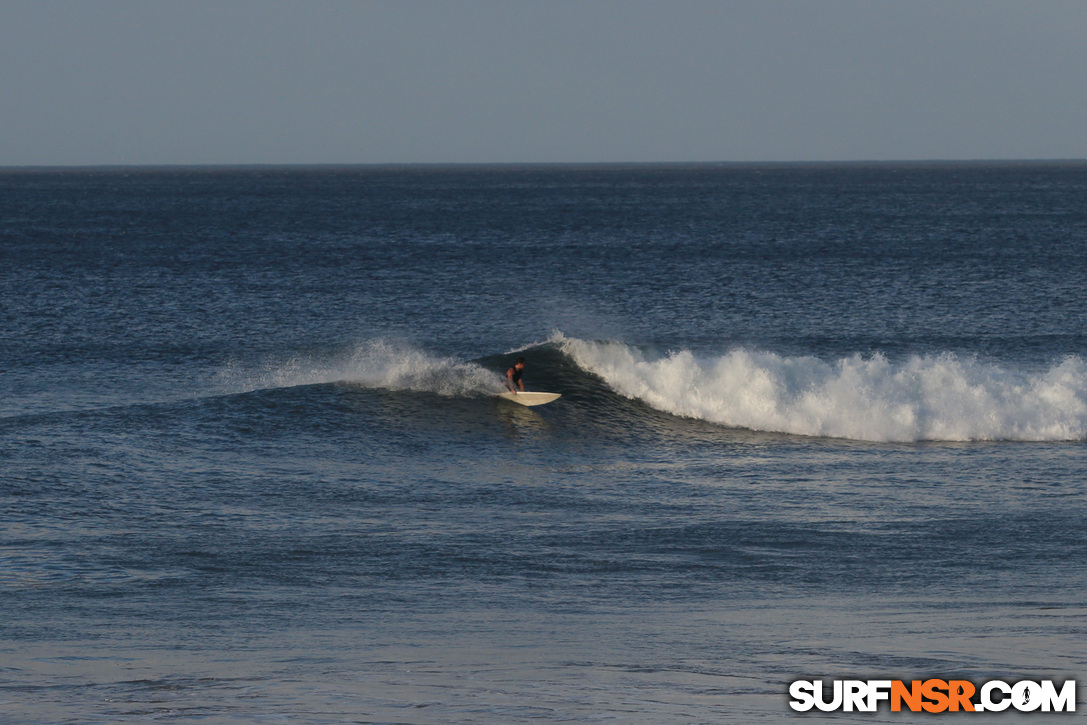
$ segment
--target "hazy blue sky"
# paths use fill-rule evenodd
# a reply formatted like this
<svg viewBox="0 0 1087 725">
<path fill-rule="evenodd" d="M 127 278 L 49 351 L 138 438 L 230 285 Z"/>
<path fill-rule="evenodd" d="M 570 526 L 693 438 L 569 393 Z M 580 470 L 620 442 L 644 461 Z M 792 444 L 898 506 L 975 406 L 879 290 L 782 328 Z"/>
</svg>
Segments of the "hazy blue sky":
<svg viewBox="0 0 1087 725">
<path fill-rule="evenodd" d="M 1008 0 L 643 2 L 613 1 L 286 2 L 231 0 L 169 2 L 0 0 L 0 165 L 625 161 L 684 161 L 1087 158 L 1087 1 Z"/>
</svg>

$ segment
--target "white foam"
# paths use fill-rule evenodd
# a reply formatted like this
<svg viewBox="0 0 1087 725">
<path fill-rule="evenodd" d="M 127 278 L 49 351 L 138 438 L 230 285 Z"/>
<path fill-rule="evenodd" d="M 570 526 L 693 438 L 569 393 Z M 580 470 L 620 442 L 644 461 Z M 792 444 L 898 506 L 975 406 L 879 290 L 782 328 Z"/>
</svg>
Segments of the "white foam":
<svg viewBox="0 0 1087 725">
<path fill-rule="evenodd" d="M 221 375 L 223 386 L 238 392 L 263 389 L 343 382 L 370 388 L 427 392 L 448 396 L 471 396 L 501 392 L 506 388 L 497 374 L 477 364 L 433 355 L 403 344 L 396 344 L 381 340 L 361 342 L 343 354 L 324 356 L 312 355 L 295 357 L 267 364 L 255 369 L 245 369 L 233 365 Z"/>
<path fill-rule="evenodd" d="M 1042 373 L 1022 373 L 951 354 L 916 356 L 894 365 L 881 355 L 854 356 L 829 363 L 813 357 L 785 357 L 770 353 L 737 349 L 720 356 L 700 358 L 685 350 L 651 358 L 633 347 L 617 342 L 590 342 L 556 335 L 552 341 L 580 367 L 602 378 L 615 392 L 667 412 L 737 428 L 874 441 L 1087 440 L 1087 367 L 1079 357 L 1069 357 Z"/>
</svg>

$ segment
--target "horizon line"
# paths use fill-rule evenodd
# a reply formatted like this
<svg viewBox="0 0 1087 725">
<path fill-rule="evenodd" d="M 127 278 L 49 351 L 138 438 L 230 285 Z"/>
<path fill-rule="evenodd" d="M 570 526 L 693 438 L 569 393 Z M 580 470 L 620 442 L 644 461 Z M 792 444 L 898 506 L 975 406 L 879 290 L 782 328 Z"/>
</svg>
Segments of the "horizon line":
<svg viewBox="0 0 1087 725">
<path fill-rule="evenodd" d="M 738 167 L 929 166 L 976 165 L 980 166 L 1021 165 L 1075 165 L 1087 163 L 1086 158 L 957 159 L 813 160 L 778 161 L 537 161 L 515 162 L 252 162 L 230 163 L 161 163 L 45 164 L 0 165 L 0 172 L 96 171 L 213 170 L 337 170 L 360 169 L 384 170 L 478 168 L 533 168 L 556 167 L 580 168 L 633 167 L 666 167 L 679 168 L 702 167 Z"/>
</svg>

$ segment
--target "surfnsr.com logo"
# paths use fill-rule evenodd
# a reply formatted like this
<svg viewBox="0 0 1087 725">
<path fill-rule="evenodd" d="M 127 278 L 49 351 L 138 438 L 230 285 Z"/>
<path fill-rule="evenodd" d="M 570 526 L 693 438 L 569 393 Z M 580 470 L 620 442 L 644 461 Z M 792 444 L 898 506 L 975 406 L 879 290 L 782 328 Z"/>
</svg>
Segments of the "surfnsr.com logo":
<svg viewBox="0 0 1087 725">
<path fill-rule="evenodd" d="M 789 688 L 790 706 L 795 711 L 805 712 L 815 708 L 821 711 L 875 712 L 884 701 L 892 712 L 903 711 L 938 713 L 949 712 L 1001 712 L 1009 708 L 1021 712 L 1076 712 L 1076 682 L 1068 679 L 1058 688 L 1052 680 L 1022 681 L 1011 684 L 997 680 L 985 682 L 978 688 L 971 681 L 929 679 L 906 682 L 899 680 L 835 680 L 828 689 L 821 680 L 801 680 L 792 682 Z"/>
</svg>

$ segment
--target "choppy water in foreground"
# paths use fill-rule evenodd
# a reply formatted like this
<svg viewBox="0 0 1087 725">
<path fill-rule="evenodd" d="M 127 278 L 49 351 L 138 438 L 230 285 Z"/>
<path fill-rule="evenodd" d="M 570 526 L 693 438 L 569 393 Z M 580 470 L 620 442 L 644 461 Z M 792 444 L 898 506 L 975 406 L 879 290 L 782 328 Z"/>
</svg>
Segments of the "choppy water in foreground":
<svg viewBox="0 0 1087 725">
<path fill-rule="evenodd" d="M 529 167 L 0 171 L 0 713 L 17 723 L 210 722 L 775 722 L 790 719 L 787 682 L 817 678 L 1087 679 L 1087 311 L 1087 166 L 1080 164 Z M 529 388 L 562 392 L 560 401 L 533 410 L 496 401 L 503 370 L 523 354 Z M 807 719 L 922 722 L 920 715 L 808 714 Z"/>
</svg>

